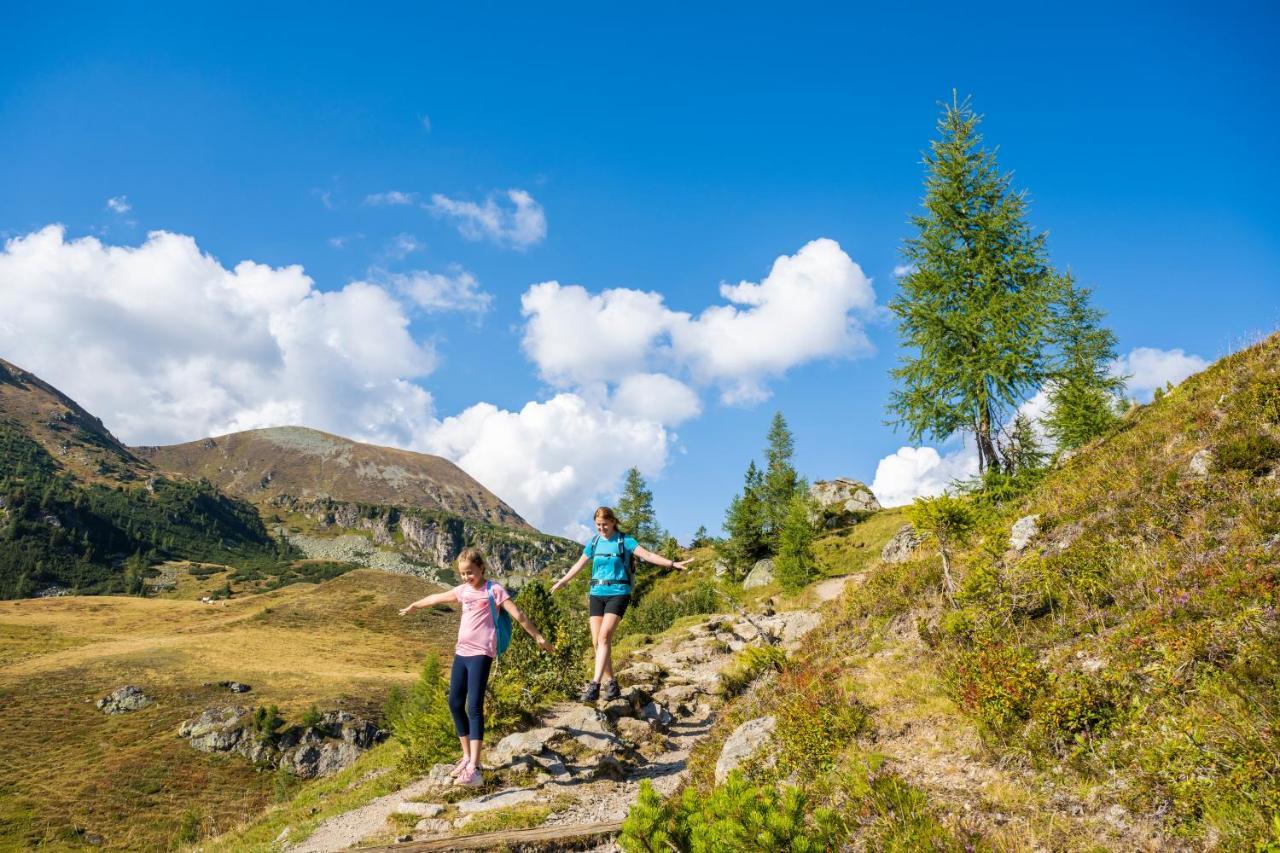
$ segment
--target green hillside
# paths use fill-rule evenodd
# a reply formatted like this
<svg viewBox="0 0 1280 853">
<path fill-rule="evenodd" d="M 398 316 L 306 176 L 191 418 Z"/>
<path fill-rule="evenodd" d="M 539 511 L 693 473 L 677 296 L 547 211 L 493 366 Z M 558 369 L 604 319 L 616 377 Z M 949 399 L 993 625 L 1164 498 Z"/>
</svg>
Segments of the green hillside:
<svg viewBox="0 0 1280 853">
<path fill-rule="evenodd" d="M 901 565 L 875 564 L 828 612 L 815 640 L 770 677 L 770 688 L 749 691 L 731 707 L 693 759 L 694 773 L 684 803 L 647 801 L 633 816 L 627 849 L 645 849 L 635 839 L 660 828 L 686 849 L 730 810 L 748 826 L 755 811 L 782 826 L 800 822 L 814 838 L 853 838 L 861 849 L 1277 849 L 1280 839 L 1280 489 L 1280 335 L 1228 357 L 1124 417 L 1110 433 L 1051 469 L 1037 487 L 1013 500 L 967 499 L 979 522 L 975 533 L 951 556 L 958 587 L 953 603 L 943 593 L 940 555 L 927 544 Z M 778 722 L 768 751 L 747 765 L 744 780 L 716 788 L 711 773 L 724 739 L 740 722 L 769 715 Z M 1034 515 L 1038 530 L 1021 551 L 1010 546 L 1013 523 Z M 795 796 L 766 795 L 782 782 Z"/>
</svg>

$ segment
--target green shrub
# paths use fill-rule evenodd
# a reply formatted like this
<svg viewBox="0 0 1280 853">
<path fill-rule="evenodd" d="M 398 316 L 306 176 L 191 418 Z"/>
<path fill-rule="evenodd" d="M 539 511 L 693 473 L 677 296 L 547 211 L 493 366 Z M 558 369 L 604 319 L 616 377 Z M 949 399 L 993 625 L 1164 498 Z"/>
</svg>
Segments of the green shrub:
<svg viewBox="0 0 1280 853">
<path fill-rule="evenodd" d="M 1216 463 L 1221 469 L 1243 471 L 1254 477 L 1263 475 L 1280 460 L 1280 442 L 1268 435 L 1254 434 L 1229 440 L 1216 449 Z"/>
<path fill-rule="evenodd" d="M 271 738 L 282 725 L 284 721 L 279 712 L 279 707 L 273 704 L 269 706 L 258 706 L 253 717 L 253 724 L 256 731 L 265 738 Z"/>
<path fill-rule="evenodd" d="M 402 765 L 413 772 L 424 772 L 435 764 L 449 759 L 458 749 L 458 741 L 454 731 L 452 717 L 447 704 L 447 686 L 438 660 L 432 656 L 424 662 L 420 677 L 406 692 L 397 687 L 391 691 L 384 709 L 384 719 L 393 736 L 403 747 Z"/>
<path fill-rule="evenodd" d="M 984 638 L 969 649 L 963 649 L 953 654 L 947 668 L 946 679 L 963 708 L 975 716 L 989 733 L 1004 734 L 1015 723 L 1027 718 L 1035 701 L 1045 687 L 1047 675 L 1031 653 L 1005 636 Z"/>
<path fill-rule="evenodd" d="M 780 671 L 785 667 L 786 655 L 782 649 L 776 646 L 759 645 L 748 647 L 737 653 L 729 665 L 724 668 L 720 675 L 719 691 L 723 697 L 730 698 L 741 693 L 764 672 L 771 668 Z"/>
<path fill-rule="evenodd" d="M 657 634 L 666 630 L 679 619 L 686 616 L 718 613 L 724 611 L 724 602 L 717 593 L 713 581 L 706 580 L 679 594 L 665 594 L 658 590 L 653 590 L 644 595 L 637 604 L 630 609 L 619 630 L 619 637 L 636 633 Z"/>
<path fill-rule="evenodd" d="M 651 853 L 674 850 L 692 853 L 738 853 L 745 850 L 783 853 L 807 853 L 835 849 L 847 834 L 842 819 L 830 809 L 820 808 L 809 810 L 806 794 L 795 786 L 753 785 L 739 772 L 735 771 L 706 798 L 689 788 L 677 804 L 661 801 L 647 781 L 642 786 L 639 800 L 628 814 L 619 841 L 623 851 Z"/>
<path fill-rule="evenodd" d="M 301 724 L 306 727 L 313 727 L 319 724 L 324 717 L 315 704 L 312 704 L 308 710 L 304 714 L 301 719 Z"/>
<path fill-rule="evenodd" d="M 795 772 L 802 780 L 831 769 L 848 746 L 868 728 L 869 712 L 856 697 L 839 666 L 786 670 L 779 678 L 777 695 L 784 698 L 775 710 L 776 724 L 774 740 L 778 747 L 777 769 L 783 776 Z"/>
</svg>

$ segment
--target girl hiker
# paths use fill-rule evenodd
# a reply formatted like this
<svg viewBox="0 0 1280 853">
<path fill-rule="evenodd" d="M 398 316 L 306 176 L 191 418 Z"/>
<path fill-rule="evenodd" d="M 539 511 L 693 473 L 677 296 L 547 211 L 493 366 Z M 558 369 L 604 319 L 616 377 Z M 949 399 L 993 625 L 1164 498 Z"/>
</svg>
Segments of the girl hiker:
<svg viewBox="0 0 1280 853">
<path fill-rule="evenodd" d="M 477 549 L 467 547 L 458 557 L 458 573 L 463 583 L 451 590 L 426 596 L 399 611 L 400 615 L 406 615 L 416 610 L 443 603 L 460 603 L 462 611 L 458 637 L 450 678 L 448 702 L 462 750 L 462 756 L 452 772 L 457 784 L 471 786 L 482 784 L 479 762 L 483 733 L 483 699 L 492 663 L 498 653 L 498 608 L 502 609 L 528 633 L 543 651 L 552 651 L 554 647 L 538 631 L 517 607 L 501 585 L 485 580 L 485 565 L 483 557 Z"/>
<path fill-rule="evenodd" d="M 603 699 L 610 700 L 620 697 L 620 690 L 614 677 L 611 650 L 612 637 L 630 602 L 633 580 L 632 557 L 638 557 L 654 565 L 684 569 L 692 560 L 676 562 L 651 552 L 638 544 L 636 540 L 619 531 L 617 518 L 611 507 L 603 506 L 595 510 L 594 518 L 597 534 L 585 547 L 582 556 L 551 588 L 552 593 L 567 585 L 591 559 L 592 563 L 589 617 L 592 641 L 595 652 L 594 678 L 583 688 L 580 701 L 592 702 L 601 696 L 601 682 L 604 681 Z"/>
</svg>

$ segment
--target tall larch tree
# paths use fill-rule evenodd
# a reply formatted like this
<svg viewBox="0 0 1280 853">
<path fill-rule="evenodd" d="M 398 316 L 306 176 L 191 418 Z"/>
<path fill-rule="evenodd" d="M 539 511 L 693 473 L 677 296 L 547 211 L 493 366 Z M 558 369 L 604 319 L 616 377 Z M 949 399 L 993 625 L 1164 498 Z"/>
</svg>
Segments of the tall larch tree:
<svg viewBox="0 0 1280 853">
<path fill-rule="evenodd" d="M 763 484 L 763 497 L 765 517 L 765 533 L 776 551 L 778 538 L 783 527 L 794 495 L 801 489 L 800 479 L 793 464 L 794 440 L 783 414 L 779 411 L 774 414 L 767 437 L 766 462 Z"/>
<path fill-rule="evenodd" d="M 999 172 L 995 152 L 984 149 L 978 129 L 981 120 L 967 100 L 958 104 L 953 96 L 938 122 L 939 135 L 924 158 L 927 173 L 923 212 L 911 218 L 918 233 L 905 241 L 903 253 L 910 271 L 900 280 L 900 292 L 888 305 L 897 318 L 905 355 L 892 374 L 898 384 L 889 406 L 895 424 L 905 425 L 916 442 L 926 435 L 941 439 L 960 431 L 974 437 L 981 473 L 1002 468 L 995 435 L 1005 418 L 1049 377 L 1047 359 L 1055 274 L 1048 264 L 1044 233 L 1035 233 L 1028 223 L 1025 193 L 1013 190 L 1010 175 Z"/>
</svg>

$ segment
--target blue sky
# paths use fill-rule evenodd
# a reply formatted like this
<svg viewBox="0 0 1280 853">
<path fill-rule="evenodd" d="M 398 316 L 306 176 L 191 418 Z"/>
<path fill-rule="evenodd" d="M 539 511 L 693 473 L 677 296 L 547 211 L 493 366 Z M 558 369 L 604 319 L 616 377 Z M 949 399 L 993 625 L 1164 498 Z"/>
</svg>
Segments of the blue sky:
<svg viewBox="0 0 1280 853">
<path fill-rule="evenodd" d="M 896 350 L 894 327 L 866 305 L 849 311 L 850 329 L 875 349 L 839 343 L 759 375 L 750 401 L 725 402 L 727 380 L 660 353 L 643 370 L 672 376 L 697 397 L 699 413 L 657 414 L 608 396 L 624 374 L 554 379 L 532 353 L 521 298 L 538 282 L 660 294 L 665 311 L 694 315 L 726 302 L 719 285 L 763 281 L 775 260 L 828 237 L 869 277 L 877 306 L 892 297 L 902 238 L 921 195 L 921 153 L 933 136 L 938 104 L 955 89 L 985 115 L 984 134 L 1032 200 L 1032 223 L 1048 232 L 1053 261 L 1093 289 L 1126 353 L 1142 348 L 1151 371 L 1189 369 L 1277 326 L 1280 316 L 1280 168 L 1273 154 L 1280 124 L 1280 13 L 1266 3 L 1106 4 L 1047 11 L 1020 4 L 987 4 L 958 18 L 953 4 L 859 11 L 846 5 L 724 8 L 647 4 L 641 13 L 579 6 L 372 7 L 231 5 L 162 17 L 150 6 L 9 9 L 10 39 L 0 67 L 0 234 L 18 242 L 57 222 L 66 232 L 0 269 L 0 301 L 8 290 L 10 321 L 0 320 L 0 352 L 88 405 L 127 441 L 191 440 L 216 427 L 260 425 L 297 415 L 315 426 L 452 455 L 548 530 L 569 531 L 629 463 L 648 470 L 660 521 L 685 539 L 701 523 L 715 530 L 776 409 L 788 416 L 805 476 L 874 479 L 879 462 L 909 442 L 883 424 Z M 181 247 L 154 245 L 119 268 L 110 247 L 142 247 L 153 230 L 187 236 L 228 275 L 243 260 L 270 270 L 260 287 L 279 289 L 294 264 L 310 279 L 286 306 L 218 301 L 225 324 L 206 323 L 207 348 L 159 330 L 215 314 L 187 296 L 204 281 Z M 579 436 L 571 410 L 549 420 L 524 407 L 560 393 L 587 401 Z M 452 309 L 413 303 L 409 281 L 443 289 Z M 607 354 L 620 332 L 584 323 L 581 336 Z M 548 434 L 583 442 L 580 459 L 547 447 Z M 136 299 L 120 295 L 153 268 L 161 281 Z M 40 302 L 70 270 L 80 283 L 62 299 Z M 530 201 L 524 232 L 513 223 L 513 189 Z M 235 354 L 236 370 L 214 369 L 220 339 Z M 327 358 L 357 361 L 326 386 Z M 380 291 L 324 301 L 358 280 Z M 454 209 L 496 216 L 494 231 Z M 110 310 L 87 310 L 107 287 Z M 412 204 L 374 203 L 394 191 Z"/>
</svg>

